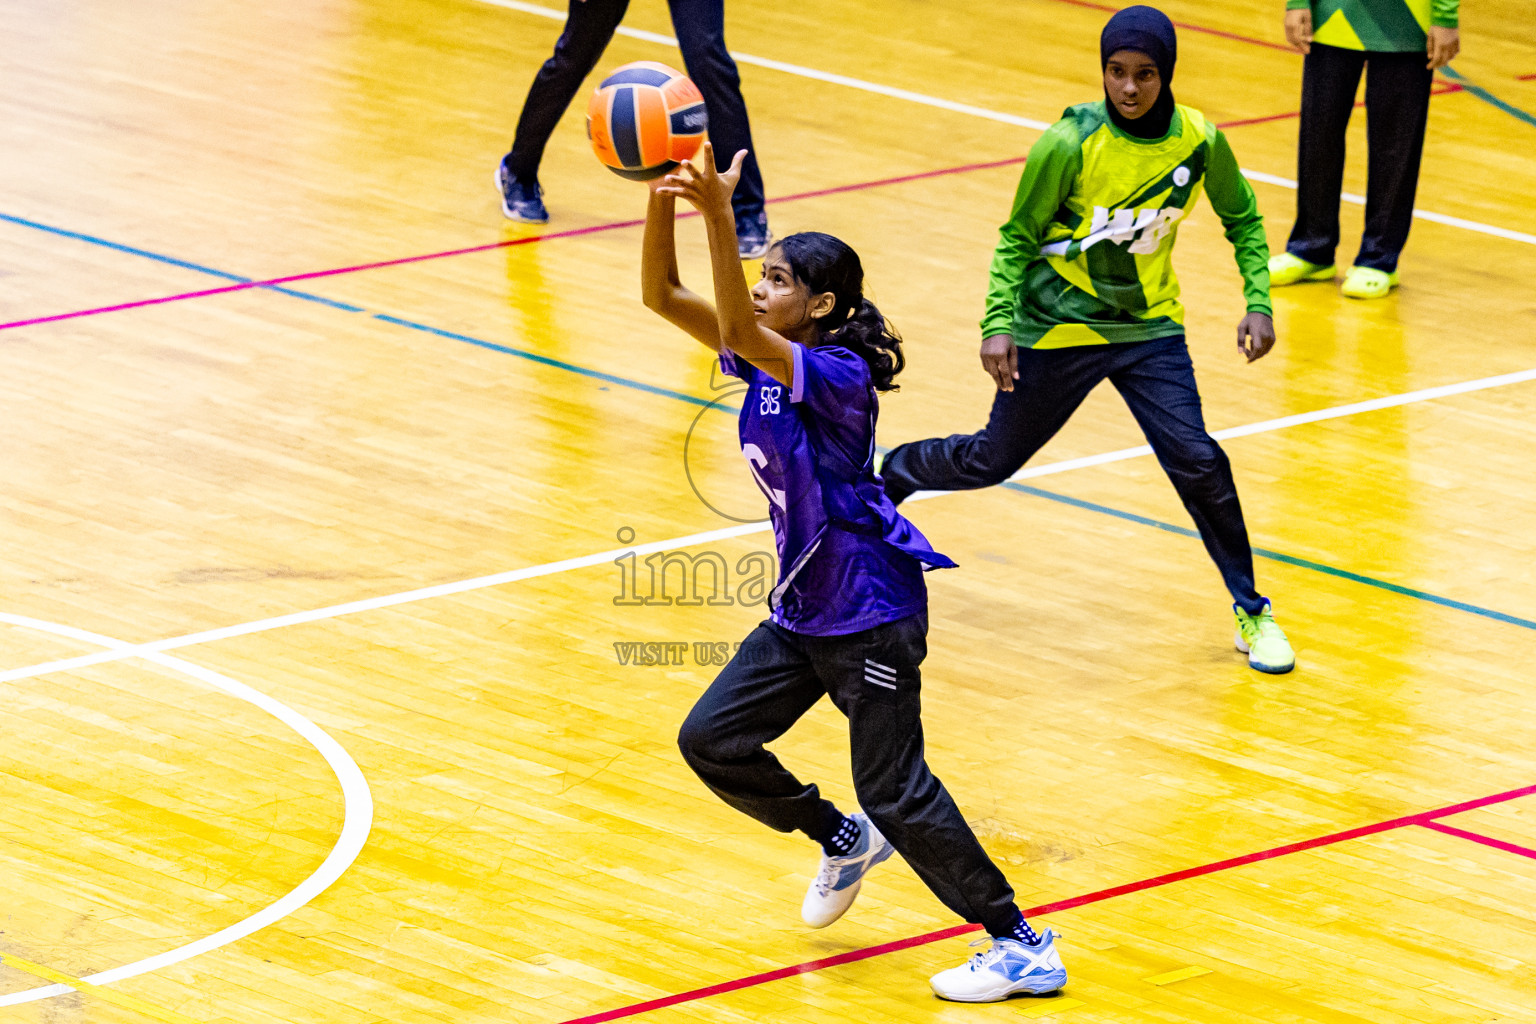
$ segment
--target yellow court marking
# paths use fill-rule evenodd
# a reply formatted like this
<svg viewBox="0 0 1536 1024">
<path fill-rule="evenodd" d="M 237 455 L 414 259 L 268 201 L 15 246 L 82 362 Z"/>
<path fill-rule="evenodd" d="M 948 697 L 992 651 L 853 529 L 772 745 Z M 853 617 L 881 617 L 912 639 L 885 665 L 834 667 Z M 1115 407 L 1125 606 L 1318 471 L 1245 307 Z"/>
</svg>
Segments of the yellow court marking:
<svg viewBox="0 0 1536 1024">
<path fill-rule="evenodd" d="M 1211 969 L 1195 966 L 1190 966 L 1169 972 L 1144 978 L 1143 981 L 1156 985 L 1166 985 L 1199 976 L 1212 973 Z"/>
<path fill-rule="evenodd" d="M 1028 1017 L 1044 1017 L 1059 1012 L 1085 1005 L 1083 1001 L 1066 997 L 1057 997 L 1039 1005 L 1020 1010 L 1020 1015 Z"/>
<path fill-rule="evenodd" d="M 51 968 L 31 962 L 11 954 L 0 953 L 0 963 L 57 984 L 63 984 L 123 1008 L 129 1009 L 171 1024 L 200 1024 L 195 1019 L 132 997 L 92 984 Z"/>
</svg>

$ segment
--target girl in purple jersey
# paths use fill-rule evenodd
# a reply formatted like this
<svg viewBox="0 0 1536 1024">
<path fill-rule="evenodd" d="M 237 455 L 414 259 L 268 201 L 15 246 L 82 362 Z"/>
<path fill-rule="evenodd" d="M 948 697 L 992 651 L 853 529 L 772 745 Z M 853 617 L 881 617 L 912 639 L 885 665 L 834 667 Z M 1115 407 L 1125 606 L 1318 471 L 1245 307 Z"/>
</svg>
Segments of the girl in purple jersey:
<svg viewBox="0 0 1536 1024">
<path fill-rule="evenodd" d="M 643 243 L 642 282 L 645 305 L 720 354 L 722 369 L 747 383 L 738 432 L 752 474 L 767 497 L 781 567 L 768 618 L 753 631 L 689 713 L 678 738 L 684 759 L 721 800 L 781 832 L 801 831 L 822 845 L 822 862 L 801 909 L 811 927 L 826 927 L 847 911 L 869 869 L 898 851 L 946 907 L 989 931 L 990 948 L 930 980 L 935 993 L 947 999 L 980 1002 L 1060 990 L 1067 979 L 1049 929 L 1041 937 L 1024 921 L 1011 889 L 923 758 L 919 667 L 926 654 L 927 604 L 923 570 L 954 567 L 893 507 L 873 469 L 877 392 L 891 390 L 904 362 L 899 338 L 864 294 L 859 257 L 843 242 L 821 233 L 797 233 L 773 244 L 764 258 L 762 279 L 749 291 L 741 271 L 730 199 L 747 152 L 738 152 L 729 170 L 718 172 L 708 145 L 699 160 L 652 184 Z M 782 766 L 763 745 L 781 735 L 825 695 L 849 718 L 852 776 L 863 811 L 847 816 Z M 704 216 L 712 256 L 715 306 L 681 285 L 673 231 L 676 197 L 685 198 Z"/>
</svg>

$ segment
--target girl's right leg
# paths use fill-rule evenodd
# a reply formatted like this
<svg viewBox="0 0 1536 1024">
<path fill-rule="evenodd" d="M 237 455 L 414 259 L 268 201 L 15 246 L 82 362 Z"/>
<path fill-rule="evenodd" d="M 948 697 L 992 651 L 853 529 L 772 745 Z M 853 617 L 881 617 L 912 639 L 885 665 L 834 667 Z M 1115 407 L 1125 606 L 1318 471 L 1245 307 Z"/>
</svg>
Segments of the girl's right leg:
<svg viewBox="0 0 1536 1024">
<path fill-rule="evenodd" d="M 1364 52 L 1313 43 L 1304 63 L 1298 150 L 1297 216 L 1285 250 L 1301 260 L 1322 266 L 1334 265 L 1339 234 L 1339 205 L 1345 162 L 1346 133 L 1365 60 Z"/>
<path fill-rule="evenodd" d="M 802 831 L 824 844 L 843 822 L 842 814 L 820 795 L 816 785 L 799 782 L 763 745 L 781 736 L 826 693 L 795 635 L 770 622 L 763 622 L 746 639 L 731 660 L 696 703 L 681 728 L 678 743 L 684 759 L 714 793 L 731 806 L 780 832 Z"/>
<path fill-rule="evenodd" d="M 1059 990 L 1066 983 L 1066 972 L 1054 947 L 1054 933 L 1037 934 L 1022 917 L 1006 878 L 987 854 L 944 786 L 926 765 L 920 703 L 920 665 L 926 654 L 927 613 L 841 637 L 814 638 L 809 643 L 819 673 L 835 703 L 849 718 L 853 780 L 863 811 L 920 878 L 947 907 L 967 921 L 982 924 L 996 942 L 965 965 L 933 976 L 932 987 L 943 998 L 976 1002 L 998 1001 L 1016 993 L 1042 994 Z"/>
<path fill-rule="evenodd" d="M 995 485 L 1008 479 L 1061 428 L 1094 387 L 1108 375 L 1105 345 L 1053 350 L 1017 349 L 1019 378 L 1010 392 L 997 391 L 987 427 L 975 434 L 933 438 L 899 446 L 887 455 L 880 470 L 888 496 L 897 504 L 918 490 L 965 490 Z"/>
</svg>

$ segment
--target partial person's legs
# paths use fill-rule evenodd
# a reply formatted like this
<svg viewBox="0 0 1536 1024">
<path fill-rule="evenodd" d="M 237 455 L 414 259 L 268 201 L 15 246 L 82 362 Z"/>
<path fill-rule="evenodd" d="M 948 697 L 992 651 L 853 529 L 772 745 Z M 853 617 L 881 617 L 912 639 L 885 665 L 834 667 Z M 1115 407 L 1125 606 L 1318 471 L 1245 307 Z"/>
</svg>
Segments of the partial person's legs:
<svg viewBox="0 0 1536 1024">
<path fill-rule="evenodd" d="M 545 148 L 552 132 L 586 77 L 596 65 L 627 9 L 628 0 L 569 0 L 567 22 L 553 53 L 536 74 L 522 109 L 511 150 L 502 163 L 515 181 L 530 188 L 538 186 L 538 171 Z"/>
<path fill-rule="evenodd" d="M 1108 376 L 1130 408 L 1189 513 L 1236 604 L 1250 614 L 1258 614 L 1267 602 L 1255 589 L 1252 553 L 1228 458 L 1206 429 L 1193 369 L 1184 339 L 1179 337 L 1143 343 L 1123 353 L 1131 359 Z"/>
<path fill-rule="evenodd" d="M 739 240 L 745 242 L 746 234 L 760 230 L 763 249 L 767 244 L 764 185 L 751 135 L 748 111 L 741 93 L 739 72 L 724 41 L 724 0 L 669 0 L 672 19 L 688 74 L 704 96 L 709 122 L 708 130 L 715 152 L 717 168 L 728 169 L 736 151 L 745 149 L 749 152 L 731 202 L 737 218 Z"/>
<path fill-rule="evenodd" d="M 898 504 L 918 490 L 961 490 L 991 486 L 1007 480 L 1057 432 L 1109 370 L 1108 350 L 1115 346 L 1088 346 L 1053 350 L 1017 349 L 1019 378 L 1011 392 L 997 391 L 986 428 L 974 434 L 934 438 L 900 445 L 887 455 L 880 470 L 887 494 Z"/>
<path fill-rule="evenodd" d="M 1369 157 L 1365 230 L 1355 265 L 1390 273 L 1396 270 L 1399 255 L 1410 231 L 1433 78 L 1423 53 L 1369 53 L 1365 95 Z"/>
<path fill-rule="evenodd" d="M 1006 879 L 984 850 L 942 783 L 932 773 L 925 762 L 920 695 L 920 666 L 926 655 L 927 615 L 922 614 L 842 637 L 806 638 L 806 648 L 833 701 L 848 716 L 853 779 L 862 810 L 941 902 L 966 921 L 982 924 L 998 943 L 963 966 L 934 976 L 933 989 L 946 998 L 977 1002 L 1001 999 L 1015 992 L 1045 993 L 1061 989 L 1067 976 L 1054 949 L 1054 935 L 1037 935 L 1023 919 Z"/>
<path fill-rule="evenodd" d="M 679 747 L 686 762 L 715 794 L 729 805 L 780 832 L 803 831 L 820 842 L 844 820 L 835 807 L 821 797 L 816 786 L 800 782 L 763 745 L 781 736 L 826 693 L 807 655 L 798 648 L 795 635 L 767 621 L 756 628 L 693 707 L 680 730 Z"/>
<path fill-rule="evenodd" d="M 1345 138 L 1364 61 L 1364 53 L 1314 43 L 1304 62 L 1298 153 L 1297 218 L 1285 250 L 1307 263 L 1328 266 L 1334 264 L 1339 234 L 1339 208 L 1345 160 Z"/>
</svg>

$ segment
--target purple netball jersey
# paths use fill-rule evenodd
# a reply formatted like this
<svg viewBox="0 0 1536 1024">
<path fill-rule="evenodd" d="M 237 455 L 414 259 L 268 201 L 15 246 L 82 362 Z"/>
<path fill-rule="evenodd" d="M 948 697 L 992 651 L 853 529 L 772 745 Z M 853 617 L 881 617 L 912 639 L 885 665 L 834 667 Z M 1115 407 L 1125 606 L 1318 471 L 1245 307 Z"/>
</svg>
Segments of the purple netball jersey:
<svg viewBox="0 0 1536 1024">
<path fill-rule="evenodd" d="M 920 532 L 900 514 L 885 494 L 872 468 L 878 400 L 866 362 L 852 351 L 835 345 L 809 348 L 793 343 L 792 389 L 725 349 L 720 356 L 722 371 L 747 383 L 739 420 L 739 438 L 751 472 L 766 496 L 780 562 L 779 579 L 770 599 L 773 621 L 796 633 L 839 636 L 903 618 L 926 610 L 925 569 L 956 567 L 952 560 L 934 550 Z"/>
</svg>

